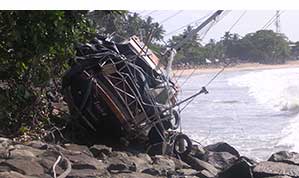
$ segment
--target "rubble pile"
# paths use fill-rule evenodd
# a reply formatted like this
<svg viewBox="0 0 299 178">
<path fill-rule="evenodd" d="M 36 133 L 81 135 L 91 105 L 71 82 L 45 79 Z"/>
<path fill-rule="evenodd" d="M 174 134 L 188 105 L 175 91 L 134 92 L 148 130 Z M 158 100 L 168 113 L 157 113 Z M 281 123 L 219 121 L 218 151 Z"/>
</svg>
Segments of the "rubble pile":
<svg viewBox="0 0 299 178">
<path fill-rule="evenodd" d="M 25 144 L 16 143 L 9 139 L 5 138 L 0 138 L 0 178 L 49 178 L 53 177 L 62 178 L 89 178 L 93 177 L 114 178 L 140 178 L 163 177 L 184 177 L 189 178 L 193 177 L 206 178 L 271 178 L 284 178 L 299 177 L 299 154 L 282 151 L 274 154 L 266 161 L 258 163 L 239 155 L 238 151 L 226 143 L 219 143 L 203 147 L 193 145 L 192 152 L 188 155 L 178 158 L 160 155 L 150 155 L 139 152 L 133 149 L 119 150 L 103 145 L 94 145 L 89 147 L 84 145 L 71 144 L 55 145 L 46 143 L 39 141 L 32 141 Z"/>
</svg>

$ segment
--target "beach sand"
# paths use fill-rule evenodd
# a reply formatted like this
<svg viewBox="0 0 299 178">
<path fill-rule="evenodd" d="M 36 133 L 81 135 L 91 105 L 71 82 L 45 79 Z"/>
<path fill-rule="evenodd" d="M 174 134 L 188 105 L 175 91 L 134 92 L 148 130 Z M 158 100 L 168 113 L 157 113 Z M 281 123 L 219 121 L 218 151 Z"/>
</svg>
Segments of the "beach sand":
<svg viewBox="0 0 299 178">
<path fill-rule="evenodd" d="M 299 60 L 295 60 L 297 61 L 289 61 L 284 64 L 269 65 L 269 64 L 249 63 L 238 64 L 233 66 L 227 66 L 224 71 L 247 71 L 258 70 L 271 69 L 290 68 L 299 67 Z M 220 71 L 223 67 L 219 66 L 219 67 L 212 66 L 214 67 L 205 66 L 201 67 L 201 66 L 197 68 L 189 69 L 173 70 L 173 75 L 176 76 L 187 76 L 193 73 L 194 74 L 208 73 L 212 73 Z"/>
</svg>

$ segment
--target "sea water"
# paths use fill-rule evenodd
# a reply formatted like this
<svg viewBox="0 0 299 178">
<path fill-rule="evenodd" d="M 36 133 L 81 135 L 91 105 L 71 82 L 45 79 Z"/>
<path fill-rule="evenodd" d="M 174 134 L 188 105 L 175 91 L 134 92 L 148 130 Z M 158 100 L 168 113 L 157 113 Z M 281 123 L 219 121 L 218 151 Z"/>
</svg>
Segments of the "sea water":
<svg viewBox="0 0 299 178">
<path fill-rule="evenodd" d="M 299 68 L 289 68 L 285 69 L 258 70 L 248 71 L 230 71 L 221 73 L 207 88 L 210 94 L 197 96 L 181 113 L 182 121 L 182 130 L 194 140 L 198 141 L 203 145 L 212 144 L 218 142 L 227 142 L 233 146 L 243 155 L 258 160 L 267 160 L 272 153 L 283 150 L 299 152 Z M 215 73 L 206 73 L 191 76 L 179 77 L 178 82 L 182 84 L 179 99 L 185 98 L 200 90 L 202 86 L 204 86 L 214 77 Z"/>
</svg>

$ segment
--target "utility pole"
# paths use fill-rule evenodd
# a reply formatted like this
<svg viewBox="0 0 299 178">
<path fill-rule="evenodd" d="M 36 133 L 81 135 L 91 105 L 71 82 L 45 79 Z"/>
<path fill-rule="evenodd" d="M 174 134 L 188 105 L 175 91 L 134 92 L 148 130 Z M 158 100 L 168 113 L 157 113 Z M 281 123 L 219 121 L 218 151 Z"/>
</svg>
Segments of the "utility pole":
<svg viewBox="0 0 299 178">
<path fill-rule="evenodd" d="M 281 32 L 280 19 L 280 12 L 278 9 L 276 12 L 276 19 L 275 23 L 276 29 L 276 33 L 280 33 Z"/>
</svg>

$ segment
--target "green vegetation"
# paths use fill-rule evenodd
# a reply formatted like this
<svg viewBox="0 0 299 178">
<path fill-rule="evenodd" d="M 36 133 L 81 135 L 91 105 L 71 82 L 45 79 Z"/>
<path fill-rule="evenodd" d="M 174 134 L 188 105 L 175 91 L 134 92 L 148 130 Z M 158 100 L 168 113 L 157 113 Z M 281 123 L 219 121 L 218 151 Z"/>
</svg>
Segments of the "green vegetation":
<svg viewBox="0 0 299 178">
<path fill-rule="evenodd" d="M 197 37 L 194 37 L 188 44 L 184 45 L 178 53 L 176 64 L 205 64 L 207 59 L 213 62 L 218 63 L 215 60 L 220 62 L 226 60 L 224 59 L 229 59 L 234 62 L 255 62 L 267 64 L 276 64 L 285 63 L 286 60 L 298 56 L 298 43 L 296 43 L 291 47 L 290 43 L 286 37 L 282 34 L 278 34 L 270 30 L 260 30 L 256 32 L 248 34 L 242 38 L 237 34 L 233 34 L 226 32 L 220 41 L 216 42 L 212 40 L 207 44 L 205 46 L 201 45 Z M 183 33 L 177 36 L 173 36 L 169 43 L 173 44 L 180 41 L 186 33 L 187 33 L 192 29 L 189 26 Z"/>
<path fill-rule="evenodd" d="M 67 66 L 67 59 L 74 54 L 73 43 L 84 41 L 93 35 L 94 30 L 90 25 L 86 17 L 87 11 L 0 11 L 0 36 L 0 78 L 1 82 L 0 99 L 0 119 L 1 131 L 7 134 L 17 135 L 19 133 L 23 133 L 28 130 L 41 128 L 48 121 L 50 113 L 50 109 L 47 105 L 46 99 L 47 89 L 51 81 L 55 82 L 61 75 Z"/>
</svg>

